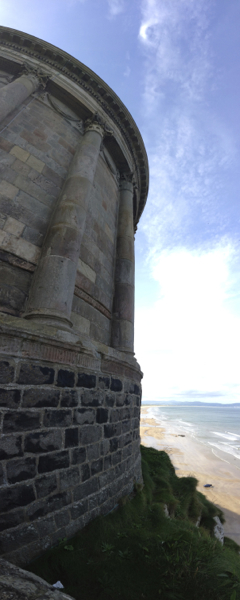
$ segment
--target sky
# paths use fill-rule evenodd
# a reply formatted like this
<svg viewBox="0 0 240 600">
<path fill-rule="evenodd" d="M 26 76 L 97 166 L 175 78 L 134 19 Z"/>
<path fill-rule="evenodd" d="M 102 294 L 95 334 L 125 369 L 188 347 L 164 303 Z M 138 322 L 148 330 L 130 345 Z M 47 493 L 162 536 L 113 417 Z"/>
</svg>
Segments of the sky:
<svg viewBox="0 0 240 600">
<path fill-rule="evenodd" d="M 65 50 L 96 72 L 119 96 L 133 116 L 143 137 L 149 159 L 150 185 L 148 200 L 136 234 L 135 354 L 143 372 L 143 401 L 181 400 L 231 403 L 240 401 L 240 229 L 240 116 L 239 103 L 240 81 L 240 0 L 50 0 L 0 0 L 0 23 L 36 36 Z"/>
</svg>

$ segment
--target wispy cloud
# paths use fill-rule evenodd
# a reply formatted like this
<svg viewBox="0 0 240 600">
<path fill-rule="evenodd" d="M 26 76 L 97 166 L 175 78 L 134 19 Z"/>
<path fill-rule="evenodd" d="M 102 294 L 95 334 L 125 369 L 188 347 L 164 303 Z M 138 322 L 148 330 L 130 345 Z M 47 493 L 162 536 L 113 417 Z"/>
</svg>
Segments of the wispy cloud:
<svg viewBox="0 0 240 600">
<path fill-rule="evenodd" d="M 109 12 L 109 16 L 112 18 L 117 16 L 123 12 L 124 12 L 125 8 L 125 1 L 123 0 L 107 0 L 108 2 Z"/>
<path fill-rule="evenodd" d="M 149 156 L 151 179 L 150 193 L 143 226 L 152 254 L 158 253 L 164 248 L 172 248 L 177 245 L 192 248 L 200 247 L 204 244 L 211 246 L 228 237 L 229 226 L 232 216 L 227 205 L 223 206 L 223 181 L 222 174 L 228 170 L 235 157 L 235 146 L 231 135 L 217 119 L 210 105 L 211 92 L 217 81 L 211 47 L 210 26 L 211 11 L 214 5 L 214 0 L 170 0 L 166 2 L 155 0 L 142 0 L 142 20 L 139 32 L 139 37 L 144 55 L 144 64 L 142 110 L 145 125 L 143 132 Z"/>
</svg>

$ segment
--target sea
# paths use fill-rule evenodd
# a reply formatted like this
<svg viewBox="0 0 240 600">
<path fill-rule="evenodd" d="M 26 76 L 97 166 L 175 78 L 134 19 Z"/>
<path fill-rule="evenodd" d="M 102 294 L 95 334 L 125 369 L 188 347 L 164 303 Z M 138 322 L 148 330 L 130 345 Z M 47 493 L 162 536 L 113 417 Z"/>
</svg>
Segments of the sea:
<svg viewBox="0 0 240 600">
<path fill-rule="evenodd" d="M 211 449 L 213 454 L 222 460 L 232 464 L 240 470 L 240 404 L 234 405 L 225 404 L 215 405 L 206 403 L 199 405 L 179 403 L 174 404 L 166 403 L 166 405 L 143 402 L 142 406 L 148 409 L 148 417 L 153 418 L 159 423 L 159 426 L 166 427 L 167 430 L 171 429 L 171 433 L 181 435 L 186 435 L 196 439 L 197 441 Z"/>
</svg>

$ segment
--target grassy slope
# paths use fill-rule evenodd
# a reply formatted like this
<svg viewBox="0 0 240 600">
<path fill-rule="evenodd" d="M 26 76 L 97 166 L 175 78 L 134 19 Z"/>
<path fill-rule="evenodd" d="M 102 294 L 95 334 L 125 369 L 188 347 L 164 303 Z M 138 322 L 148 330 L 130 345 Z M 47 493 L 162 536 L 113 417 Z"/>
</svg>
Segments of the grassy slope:
<svg viewBox="0 0 240 600">
<path fill-rule="evenodd" d="M 79 600 L 141 600 L 162 600 L 240 600 L 240 564 L 239 547 L 231 540 L 226 539 L 224 547 L 212 536 L 214 524 L 213 516 L 218 515 L 224 522 L 223 513 L 196 490 L 197 481 L 193 478 L 178 478 L 167 454 L 150 448 L 142 447 L 142 462 L 144 481 L 144 489 L 138 489 L 132 499 L 123 499 L 117 511 L 94 521 L 71 540 L 59 542 L 59 546 L 48 551 L 27 568 L 52 583 L 60 579 L 65 587 L 64 591 Z M 169 506 L 172 519 L 166 518 L 163 508 L 165 502 Z M 196 528 L 194 524 L 200 514 L 202 515 L 200 528 Z"/>
</svg>

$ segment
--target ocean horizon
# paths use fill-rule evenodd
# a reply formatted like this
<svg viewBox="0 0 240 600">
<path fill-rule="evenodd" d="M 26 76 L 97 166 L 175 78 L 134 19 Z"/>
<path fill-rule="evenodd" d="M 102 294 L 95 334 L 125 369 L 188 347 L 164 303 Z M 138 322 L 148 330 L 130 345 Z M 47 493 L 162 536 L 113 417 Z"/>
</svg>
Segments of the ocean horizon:
<svg viewBox="0 0 240 600">
<path fill-rule="evenodd" d="M 158 425 L 164 427 L 173 434 L 191 437 L 208 447 L 215 456 L 224 462 L 232 464 L 240 470 L 240 403 L 227 404 L 219 403 L 215 403 L 172 401 L 161 401 L 153 402 L 143 401 L 142 406 L 148 409 L 148 418 L 154 418 Z"/>
</svg>

